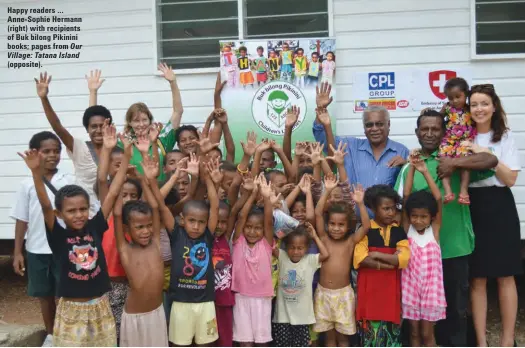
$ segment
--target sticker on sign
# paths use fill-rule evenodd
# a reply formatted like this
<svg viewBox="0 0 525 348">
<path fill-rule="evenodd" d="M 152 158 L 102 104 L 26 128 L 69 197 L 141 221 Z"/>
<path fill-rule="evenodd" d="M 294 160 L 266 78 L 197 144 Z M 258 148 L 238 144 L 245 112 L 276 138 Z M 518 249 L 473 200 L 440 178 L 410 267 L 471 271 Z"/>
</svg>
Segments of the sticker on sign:
<svg viewBox="0 0 525 348">
<path fill-rule="evenodd" d="M 409 101 L 405 100 L 399 100 L 397 103 L 397 107 L 402 108 L 407 108 L 409 105 Z"/>
</svg>

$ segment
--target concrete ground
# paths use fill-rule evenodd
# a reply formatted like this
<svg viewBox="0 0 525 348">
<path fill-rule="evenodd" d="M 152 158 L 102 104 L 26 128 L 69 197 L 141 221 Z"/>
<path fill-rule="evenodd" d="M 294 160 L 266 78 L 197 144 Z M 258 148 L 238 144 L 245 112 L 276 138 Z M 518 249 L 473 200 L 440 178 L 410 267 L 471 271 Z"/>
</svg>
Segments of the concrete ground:
<svg viewBox="0 0 525 348">
<path fill-rule="evenodd" d="M 27 325 L 42 324 L 38 302 L 26 295 L 26 291 L 27 279 L 14 274 L 12 267 L 12 259 L 8 257 L 4 257 L 0 256 L 0 322 L 11 324 Z M 497 299 L 497 291 L 495 282 L 491 282 L 489 289 L 488 333 L 490 346 L 499 346 L 500 323 Z M 519 346 L 525 346 L 525 277 L 518 278 L 519 303 L 519 309 L 516 333 L 516 339 Z"/>
</svg>

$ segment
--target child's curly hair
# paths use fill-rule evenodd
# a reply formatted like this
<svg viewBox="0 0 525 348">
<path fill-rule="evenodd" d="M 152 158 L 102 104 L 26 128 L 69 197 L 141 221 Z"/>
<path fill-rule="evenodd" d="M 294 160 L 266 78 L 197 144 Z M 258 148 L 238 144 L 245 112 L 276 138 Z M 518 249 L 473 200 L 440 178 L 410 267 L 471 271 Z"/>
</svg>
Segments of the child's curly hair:
<svg viewBox="0 0 525 348">
<path fill-rule="evenodd" d="M 356 215 L 354 209 L 350 205 L 343 202 L 344 203 L 334 203 L 329 205 L 326 210 L 326 216 L 325 221 L 329 221 L 331 214 L 345 214 L 347 218 L 348 229 L 347 236 L 354 232 L 357 224 L 357 220 Z"/>
<path fill-rule="evenodd" d="M 397 208 L 401 203 L 401 199 L 397 192 L 390 186 L 385 184 L 378 184 L 380 185 L 375 185 L 368 188 L 365 192 L 364 202 L 367 207 L 371 209 L 375 210 L 379 204 L 381 199 L 385 198 L 390 199 L 394 201 Z"/>
</svg>

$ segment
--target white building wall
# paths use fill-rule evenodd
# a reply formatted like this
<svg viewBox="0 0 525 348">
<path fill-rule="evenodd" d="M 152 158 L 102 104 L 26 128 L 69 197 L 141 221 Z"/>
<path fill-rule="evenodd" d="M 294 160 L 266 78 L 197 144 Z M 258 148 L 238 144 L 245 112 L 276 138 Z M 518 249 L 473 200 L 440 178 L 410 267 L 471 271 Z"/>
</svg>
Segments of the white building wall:
<svg viewBox="0 0 525 348">
<path fill-rule="evenodd" d="M 122 126 L 127 108 L 134 102 L 145 101 L 158 121 L 167 121 L 171 114 L 171 100 L 169 87 L 164 79 L 154 74 L 154 13 L 152 0 L 30 1 L 0 0 L 0 239 L 14 238 L 14 222 L 8 217 L 15 193 L 21 180 L 31 174 L 15 152 L 25 150 L 32 133 L 50 129 L 35 90 L 33 78 L 37 76 L 38 70 L 32 69 L 13 70 L 7 68 L 7 7 L 48 7 L 63 11 L 64 15 L 83 17 L 78 42 L 84 45 L 79 61 L 47 61 L 41 69 L 53 75 L 50 91 L 50 100 L 62 122 L 74 136 L 88 137 L 81 123 L 82 113 L 88 105 L 88 92 L 84 75 L 93 69 L 101 69 L 106 80 L 100 91 L 98 102 L 110 109 L 117 124 Z M 472 68 L 475 82 L 489 82 L 494 83 L 508 113 L 510 125 L 518 140 L 522 162 L 525 166 L 525 119 L 520 118 L 520 105 L 525 105 L 525 62 L 521 60 L 491 61 L 470 61 L 470 0 L 395 0 L 333 0 L 335 36 L 337 40 L 337 122 L 338 134 L 363 135 L 360 115 L 352 113 L 352 81 L 354 72 L 412 67 L 468 66 Z M 182 123 L 201 126 L 213 107 L 214 74 L 179 74 L 178 79 L 185 110 Z M 409 147 L 418 146 L 413 132 L 415 125 L 415 112 L 395 113 L 392 119 L 391 136 Z M 525 175 L 520 175 L 517 186 L 513 189 L 521 217 L 525 220 Z M 73 171 L 73 167 L 64 150 L 60 168 Z"/>
</svg>

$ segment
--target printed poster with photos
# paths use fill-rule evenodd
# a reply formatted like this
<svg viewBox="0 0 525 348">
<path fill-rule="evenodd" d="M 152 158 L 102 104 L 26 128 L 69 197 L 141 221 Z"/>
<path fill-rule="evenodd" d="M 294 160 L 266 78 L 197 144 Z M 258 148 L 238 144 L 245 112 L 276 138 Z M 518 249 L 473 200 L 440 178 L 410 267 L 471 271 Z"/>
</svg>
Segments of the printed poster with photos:
<svg viewBox="0 0 525 348">
<path fill-rule="evenodd" d="M 334 100 L 328 108 L 333 121 L 332 128 L 335 124 L 335 102 L 336 48 L 334 39 L 324 39 L 309 38 L 299 39 L 220 41 L 220 64 L 222 81 L 228 81 L 221 95 L 223 108 L 227 110 L 230 128 L 236 147 L 235 162 L 241 161 L 243 153 L 240 141 L 245 141 L 247 132 L 252 130 L 256 132 L 258 142 L 265 138 L 273 139 L 282 146 L 287 110 L 293 106 L 300 107 L 300 113 L 292 134 L 292 150 L 298 141 L 314 141 L 312 126 L 316 116 L 316 86 L 325 81 L 332 84 L 332 95 Z"/>
</svg>

